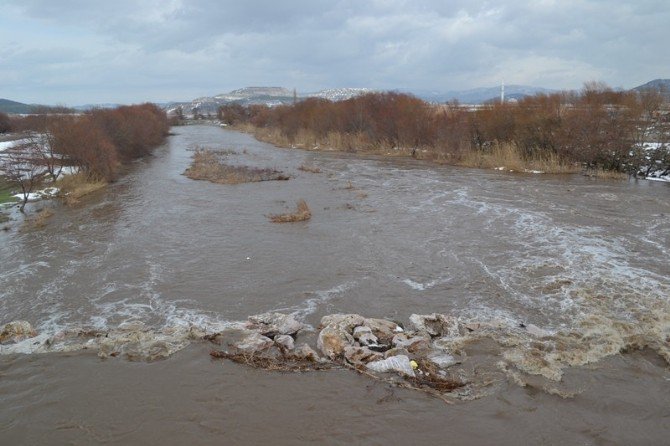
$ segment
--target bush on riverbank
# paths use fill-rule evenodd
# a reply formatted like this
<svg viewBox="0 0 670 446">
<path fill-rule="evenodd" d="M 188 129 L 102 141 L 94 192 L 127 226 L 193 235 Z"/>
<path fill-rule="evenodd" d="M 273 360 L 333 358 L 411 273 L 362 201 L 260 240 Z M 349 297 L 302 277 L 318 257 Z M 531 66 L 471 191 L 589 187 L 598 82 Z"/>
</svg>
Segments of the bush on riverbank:
<svg viewBox="0 0 670 446">
<path fill-rule="evenodd" d="M 516 170 L 540 170 L 550 172 L 573 171 L 581 165 L 634 174 L 649 160 L 644 156 L 633 156 L 631 150 L 650 140 L 668 143 L 670 139 L 670 122 L 660 94 L 654 91 L 636 92 L 614 91 L 603 84 L 588 83 L 580 93 L 540 94 L 524 98 L 516 102 L 496 102 L 478 107 L 463 107 L 456 104 L 432 105 L 410 95 L 392 92 L 368 94 L 338 102 L 312 98 L 294 104 L 275 107 L 227 105 L 219 109 L 219 118 L 227 124 L 254 131 L 257 138 L 279 145 L 315 149 L 376 152 L 386 155 L 405 155 L 448 163 L 473 166 L 499 166 L 512 161 Z"/>
<path fill-rule="evenodd" d="M 152 103 L 132 106 L 124 106 L 113 109 L 94 110 L 82 116 L 70 119 L 62 118 L 49 123 L 48 132 L 52 136 L 54 151 L 66 157 L 67 161 L 78 167 L 89 176 L 102 180 L 110 181 L 115 177 L 120 166 L 137 158 L 148 155 L 152 150 L 163 142 L 168 133 L 169 125 L 165 112 Z"/>
<path fill-rule="evenodd" d="M 145 156 L 163 142 L 169 131 L 168 119 L 164 111 L 152 103 L 143 105 L 124 106 L 113 109 L 98 109 L 79 115 L 35 115 L 18 118 L 13 122 L 13 130 L 29 132 L 33 135 L 43 134 L 44 138 L 30 136 L 31 144 L 39 155 L 35 157 L 34 162 L 45 167 L 54 163 L 73 167 L 95 180 L 112 181 L 122 165 L 140 157 Z"/>
<path fill-rule="evenodd" d="M 23 197 L 20 208 L 22 212 L 33 191 L 46 182 L 54 183 L 58 182 L 67 203 L 75 203 L 84 195 L 98 189 L 116 178 L 122 165 L 146 155 L 163 142 L 168 133 L 169 127 L 165 112 L 151 103 L 105 110 L 96 110 L 80 115 L 38 115 L 17 119 L 26 131 L 24 138 L 3 152 L 0 162 L 0 173 L 12 189 L 21 191 Z M 63 181 L 61 175 L 65 170 L 78 173 Z M 0 200 L 6 201 L 5 193 L 0 190 Z"/>
</svg>

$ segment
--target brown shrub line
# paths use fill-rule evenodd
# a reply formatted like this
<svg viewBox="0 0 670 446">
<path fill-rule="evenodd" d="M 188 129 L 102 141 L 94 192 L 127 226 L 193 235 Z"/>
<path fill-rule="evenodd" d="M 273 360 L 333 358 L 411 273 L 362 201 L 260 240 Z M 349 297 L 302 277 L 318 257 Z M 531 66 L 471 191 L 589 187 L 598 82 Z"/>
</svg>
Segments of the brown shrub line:
<svg viewBox="0 0 670 446">
<path fill-rule="evenodd" d="M 112 181 L 118 174 L 121 166 L 137 158 L 148 155 L 153 149 L 163 143 L 169 131 L 169 123 L 165 112 L 154 104 L 147 103 L 142 105 L 122 106 L 112 109 L 95 109 L 80 115 L 32 115 L 15 119 L 16 130 L 44 134 L 46 143 L 40 144 L 46 146 L 41 148 L 45 162 L 75 166 L 88 175 L 106 181 Z"/>
<path fill-rule="evenodd" d="M 310 220 L 312 215 L 311 211 L 304 199 L 300 199 L 297 203 L 297 207 L 296 211 L 292 213 L 278 214 L 273 214 L 269 215 L 270 221 L 274 223 L 281 223 L 298 222 Z"/>
<path fill-rule="evenodd" d="M 512 170 L 540 170 L 558 173 L 575 171 L 574 163 L 635 175 L 651 161 L 667 165 L 667 156 L 660 152 L 650 161 L 648 151 L 640 149 L 644 142 L 670 141 L 670 110 L 659 91 L 616 91 L 601 83 L 586 83 L 582 91 L 535 95 L 511 102 L 494 101 L 476 107 L 461 106 L 457 103 L 437 105 L 428 103 L 410 95 L 394 92 L 372 93 L 337 102 L 313 98 L 278 107 L 229 105 L 219 108 L 219 118 L 235 128 L 245 129 L 255 134 L 257 138 L 280 146 L 316 150 L 333 150 L 379 154 L 387 156 L 410 156 L 444 163 L 478 167 L 500 167 L 504 159 Z M 515 147 L 511 159 L 507 149 L 499 149 L 509 144 Z"/>
</svg>

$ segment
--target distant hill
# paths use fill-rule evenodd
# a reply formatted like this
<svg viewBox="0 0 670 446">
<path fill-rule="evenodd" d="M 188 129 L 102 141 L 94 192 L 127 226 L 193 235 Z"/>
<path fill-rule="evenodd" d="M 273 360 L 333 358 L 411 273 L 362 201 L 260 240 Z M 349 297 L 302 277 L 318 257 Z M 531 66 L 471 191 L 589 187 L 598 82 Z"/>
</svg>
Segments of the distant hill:
<svg viewBox="0 0 670 446">
<path fill-rule="evenodd" d="M 501 86 L 487 87 L 465 90 L 459 90 L 443 92 L 432 91 L 432 92 L 419 91 L 413 94 L 429 102 L 445 102 L 455 100 L 464 104 L 480 104 L 500 98 Z M 531 96 L 540 93 L 548 94 L 557 92 L 554 90 L 545 88 L 520 85 L 505 85 L 505 99 L 520 99 L 526 96 Z"/>
<path fill-rule="evenodd" d="M 97 104 L 87 104 L 71 107 L 75 110 L 79 112 L 83 112 L 88 111 L 95 109 L 107 109 L 116 108 L 120 106 L 120 104 L 114 103 L 101 103 Z"/>
<path fill-rule="evenodd" d="M 294 91 L 281 87 L 248 87 L 210 97 L 203 97 L 197 98 L 190 102 L 176 102 L 167 104 L 164 108 L 169 112 L 181 107 L 187 115 L 198 113 L 205 115 L 215 115 L 221 105 L 233 103 L 239 104 L 244 106 L 258 104 L 273 106 L 294 103 Z M 358 95 L 373 91 L 365 88 L 338 88 L 309 93 L 296 93 L 296 99 L 305 99 L 311 97 L 323 98 L 333 101 L 345 100 Z"/>
<path fill-rule="evenodd" d="M 653 90 L 658 90 L 664 95 L 666 99 L 670 100 L 670 79 L 656 79 L 641 85 L 633 88 L 632 90 L 636 91 Z"/>
<path fill-rule="evenodd" d="M 0 98 L 0 112 L 15 114 L 27 114 L 31 113 L 34 108 L 34 106 L 10 100 Z"/>
<path fill-rule="evenodd" d="M 167 104 L 163 107 L 169 112 L 181 106 L 187 115 L 191 115 L 197 112 L 204 115 L 215 115 L 221 105 L 235 103 L 245 106 L 255 104 L 262 104 L 270 106 L 293 103 L 294 99 L 293 90 L 281 87 L 248 87 L 213 96 L 197 98 L 189 102 L 175 102 Z M 436 103 L 444 103 L 454 99 L 463 104 L 482 104 L 500 98 L 501 86 L 494 86 L 464 90 L 443 91 L 429 90 L 397 90 L 412 94 L 426 101 Z M 297 92 L 297 99 L 303 99 L 311 97 L 323 98 L 333 101 L 339 101 L 375 91 L 367 88 L 338 88 L 306 93 Z M 520 100 L 528 96 L 557 93 L 559 90 L 523 85 L 505 85 L 505 100 Z M 637 91 L 649 88 L 661 89 L 670 95 L 670 79 L 658 79 L 632 89 Z"/>
<path fill-rule="evenodd" d="M 30 114 L 59 113 L 72 113 L 76 110 L 67 107 L 58 105 L 56 106 L 49 106 L 38 104 L 26 104 L 6 99 L 0 99 L 0 112 L 12 114 Z"/>
</svg>

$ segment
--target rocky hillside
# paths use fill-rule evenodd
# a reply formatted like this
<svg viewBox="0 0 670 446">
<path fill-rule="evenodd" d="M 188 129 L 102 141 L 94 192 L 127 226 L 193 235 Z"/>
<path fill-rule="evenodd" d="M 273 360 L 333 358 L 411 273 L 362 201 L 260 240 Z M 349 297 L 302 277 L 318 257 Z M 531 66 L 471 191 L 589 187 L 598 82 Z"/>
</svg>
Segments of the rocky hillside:
<svg viewBox="0 0 670 446">
<path fill-rule="evenodd" d="M 235 103 L 242 105 L 261 104 L 271 106 L 291 103 L 296 99 L 300 100 L 312 97 L 322 98 L 334 101 L 346 100 L 352 97 L 372 91 L 364 88 L 349 88 L 329 89 L 311 93 L 304 93 L 296 92 L 295 97 L 293 91 L 282 87 L 248 87 L 210 97 L 203 97 L 197 98 L 190 102 L 170 103 L 165 107 L 168 112 L 175 110 L 179 107 L 183 108 L 184 113 L 188 115 L 199 114 L 206 115 L 215 115 L 219 107 L 224 104 Z"/>
</svg>

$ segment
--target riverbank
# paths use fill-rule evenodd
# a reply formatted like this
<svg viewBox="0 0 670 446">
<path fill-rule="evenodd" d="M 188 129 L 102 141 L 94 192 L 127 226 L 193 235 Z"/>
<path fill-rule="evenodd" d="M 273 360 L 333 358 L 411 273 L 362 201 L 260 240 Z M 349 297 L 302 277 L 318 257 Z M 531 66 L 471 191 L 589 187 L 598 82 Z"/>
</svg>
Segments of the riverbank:
<svg viewBox="0 0 670 446">
<path fill-rule="evenodd" d="M 4 192 L 0 188 L 0 198 L 11 205 L 13 198 L 17 198 L 19 210 L 23 214 L 27 204 L 45 198 L 60 197 L 68 205 L 76 204 L 83 197 L 116 180 L 126 166 L 138 159 L 149 155 L 155 148 L 164 143 L 169 131 L 169 123 L 165 112 L 154 104 L 147 103 L 139 105 L 122 106 L 112 109 L 96 109 L 80 115 L 44 115 L 35 120 L 33 116 L 17 118 L 16 127 L 25 129 L 23 133 L 3 136 L 3 140 L 0 144 L 0 175 L 5 186 L 11 192 Z"/>
<path fill-rule="evenodd" d="M 556 156 L 546 156 L 524 157 L 519 149 L 512 144 L 496 144 L 485 151 L 473 150 L 458 156 L 451 156 L 446 152 L 404 147 L 391 147 L 383 145 L 371 146 L 362 142 L 355 136 L 331 135 L 324 141 L 307 132 L 299 132 L 293 140 L 288 139 L 277 129 L 260 128 L 250 124 L 237 124 L 226 128 L 251 134 L 258 140 L 283 148 L 299 149 L 308 151 L 342 153 L 381 156 L 391 158 L 402 158 L 428 161 L 436 164 L 527 174 L 583 174 L 591 177 L 605 179 L 628 179 L 628 175 L 624 173 L 595 169 L 587 170 L 580 164 L 563 160 Z"/>
</svg>

